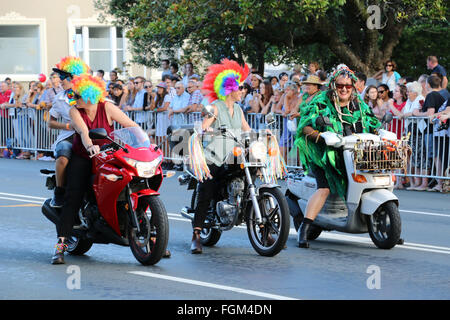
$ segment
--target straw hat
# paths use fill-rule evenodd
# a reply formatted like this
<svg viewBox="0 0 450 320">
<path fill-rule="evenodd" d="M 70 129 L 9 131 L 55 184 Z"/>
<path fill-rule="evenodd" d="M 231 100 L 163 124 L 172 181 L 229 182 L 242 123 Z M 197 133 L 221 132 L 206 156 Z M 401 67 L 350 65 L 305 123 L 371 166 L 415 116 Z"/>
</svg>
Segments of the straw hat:
<svg viewBox="0 0 450 320">
<path fill-rule="evenodd" d="M 323 83 L 317 75 L 309 75 L 305 81 L 302 81 L 302 84 L 308 84 L 323 85 Z"/>
</svg>

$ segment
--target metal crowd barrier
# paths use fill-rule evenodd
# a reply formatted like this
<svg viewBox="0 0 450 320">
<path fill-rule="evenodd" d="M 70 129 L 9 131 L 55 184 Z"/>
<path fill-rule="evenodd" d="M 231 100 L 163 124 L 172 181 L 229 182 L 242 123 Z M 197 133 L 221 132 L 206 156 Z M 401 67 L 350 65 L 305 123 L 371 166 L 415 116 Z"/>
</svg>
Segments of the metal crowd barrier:
<svg viewBox="0 0 450 320">
<path fill-rule="evenodd" d="M 412 117 L 405 119 L 394 119 L 392 123 L 387 125 L 387 129 L 396 133 L 398 137 L 409 136 L 409 142 L 412 149 L 412 153 L 406 172 L 397 172 L 397 176 L 420 177 L 443 179 L 450 179 L 450 159 L 449 142 L 450 130 L 436 131 L 438 125 L 430 126 L 430 119 L 423 117 Z M 19 108 L 11 112 L 0 111 L 0 148 L 5 148 L 35 151 L 52 151 L 52 146 L 58 135 L 58 130 L 47 128 L 48 111 Z M 141 126 L 149 135 L 153 143 L 160 144 L 166 158 L 173 161 L 182 160 L 179 156 L 173 156 L 170 151 L 170 145 L 166 138 L 166 128 L 170 123 L 165 115 L 161 115 L 148 111 L 139 111 L 135 112 L 127 112 L 128 116 Z M 284 158 L 289 169 L 301 168 L 297 151 L 294 147 L 295 133 L 289 131 L 288 119 L 275 114 L 276 122 L 271 128 L 272 132 L 276 135 Z M 266 129 L 265 116 L 260 114 L 246 114 L 247 121 L 254 130 Z M 185 115 L 185 124 L 191 124 L 202 119 L 201 114 L 197 112 Z"/>
</svg>

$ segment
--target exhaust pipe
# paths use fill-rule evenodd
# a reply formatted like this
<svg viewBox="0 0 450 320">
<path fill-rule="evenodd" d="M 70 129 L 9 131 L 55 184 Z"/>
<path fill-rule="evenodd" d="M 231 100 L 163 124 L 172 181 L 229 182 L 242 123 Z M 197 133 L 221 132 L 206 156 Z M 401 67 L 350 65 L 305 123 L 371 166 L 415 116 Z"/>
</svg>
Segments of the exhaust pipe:
<svg viewBox="0 0 450 320">
<path fill-rule="evenodd" d="M 186 206 L 181 209 L 180 214 L 184 217 L 191 220 L 192 222 L 194 219 L 194 217 L 195 211 L 190 208 Z"/>
<path fill-rule="evenodd" d="M 178 177 L 178 181 L 180 185 L 184 185 L 188 184 L 189 180 L 190 180 L 190 176 L 187 174 L 183 174 Z"/>
</svg>

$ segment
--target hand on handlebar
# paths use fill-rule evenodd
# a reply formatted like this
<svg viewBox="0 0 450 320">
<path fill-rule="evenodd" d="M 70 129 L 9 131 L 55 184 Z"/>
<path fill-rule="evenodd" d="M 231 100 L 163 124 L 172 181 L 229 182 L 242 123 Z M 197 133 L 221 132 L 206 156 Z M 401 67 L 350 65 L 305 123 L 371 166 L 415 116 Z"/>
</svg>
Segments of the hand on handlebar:
<svg viewBox="0 0 450 320">
<path fill-rule="evenodd" d="M 345 143 L 342 137 L 343 136 L 338 135 L 337 137 L 341 140 L 337 142 L 333 145 L 334 148 L 338 148 L 342 147 Z"/>
<path fill-rule="evenodd" d="M 339 148 L 341 147 L 345 144 L 342 136 L 338 134 L 331 132 L 322 132 L 320 135 L 320 136 L 324 141 L 327 146 L 330 146 L 335 148 Z"/>
<path fill-rule="evenodd" d="M 98 154 L 99 152 L 100 154 L 100 147 L 97 145 L 92 145 L 90 146 L 86 149 L 90 158 L 91 158 Z"/>
</svg>

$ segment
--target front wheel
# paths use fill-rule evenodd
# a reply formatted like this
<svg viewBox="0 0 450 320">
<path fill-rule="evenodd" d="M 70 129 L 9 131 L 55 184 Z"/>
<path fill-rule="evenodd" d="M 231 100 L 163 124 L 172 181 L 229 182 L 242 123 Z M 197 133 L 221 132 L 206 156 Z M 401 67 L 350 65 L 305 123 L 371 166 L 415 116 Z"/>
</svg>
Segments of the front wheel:
<svg viewBox="0 0 450 320">
<path fill-rule="evenodd" d="M 168 243 L 169 233 L 169 224 L 166 210 L 160 198 L 156 196 L 139 197 L 139 202 L 136 213 L 140 231 L 138 231 L 130 225 L 128 229 L 128 237 L 131 251 L 137 260 L 144 265 L 152 265 L 157 263 L 162 257 L 165 252 Z"/>
<path fill-rule="evenodd" d="M 378 248 L 385 249 L 391 249 L 399 242 L 401 231 L 401 220 L 397 205 L 392 200 L 381 205 L 374 214 L 367 216 L 367 224 L 370 236 L 373 242 Z"/>
<path fill-rule="evenodd" d="M 280 252 L 285 246 L 289 234 L 290 224 L 290 218 L 288 204 L 283 194 L 279 188 L 261 188 L 259 191 L 258 201 L 263 221 L 262 225 L 258 225 L 255 220 L 254 208 L 251 209 L 247 221 L 247 230 L 250 242 L 257 253 L 263 256 L 274 256 Z"/>
</svg>

